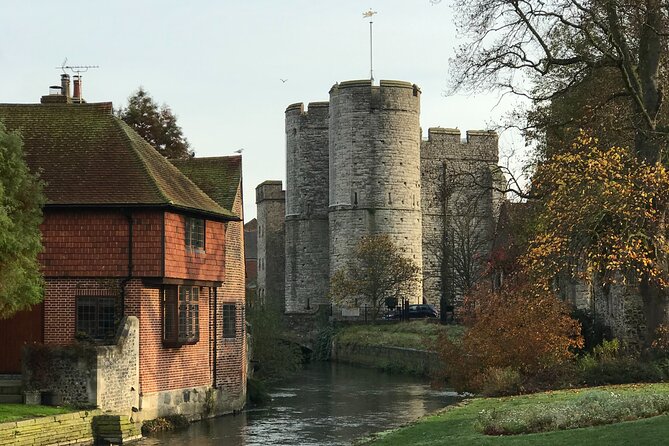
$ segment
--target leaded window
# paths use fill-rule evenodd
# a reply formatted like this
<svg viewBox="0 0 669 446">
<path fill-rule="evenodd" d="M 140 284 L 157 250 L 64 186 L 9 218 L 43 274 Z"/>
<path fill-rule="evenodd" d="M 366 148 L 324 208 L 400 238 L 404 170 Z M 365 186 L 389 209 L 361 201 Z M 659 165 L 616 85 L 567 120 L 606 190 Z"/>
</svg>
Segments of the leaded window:
<svg viewBox="0 0 669 446">
<path fill-rule="evenodd" d="M 196 343 L 199 339 L 199 302 L 200 288 L 195 286 L 166 286 L 163 291 L 163 338 L 166 343 L 179 345 Z"/>
<path fill-rule="evenodd" d="M 223 304 L 222 308 L 223 314 L 223 338 L 236 338 L 236 304 Z"/>
<path fill-rule="evenodd" d="M 115 335 L 118 321 L 120 318 L 120 311 L 117 298 L 108 296 L 78 296 L 76 299 L 76 335 L 79 337 L 88 338 L 101 341 L 113 339 Z"/>
<path fill-rule="evenodd" d="M 199 252 L 203 252 L 205 249 L 205 223 L 203 219 L 201 219 L 190 217 L 185 217 L 185 245 L 188 250 Z"/>
</svg>

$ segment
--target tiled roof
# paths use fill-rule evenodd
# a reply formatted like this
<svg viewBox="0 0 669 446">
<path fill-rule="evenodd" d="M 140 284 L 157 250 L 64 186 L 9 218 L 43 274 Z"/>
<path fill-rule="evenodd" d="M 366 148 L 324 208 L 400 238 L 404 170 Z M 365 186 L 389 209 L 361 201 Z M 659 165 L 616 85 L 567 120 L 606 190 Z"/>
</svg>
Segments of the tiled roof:
<svg viewBox="0 0 669 446">
<path fill-rule="evenodd" d="M 204 214 L 216 219 L 237 219 L 235 215 L 209 197 L 121 120 L 112 115 L 111 103 L 92 104 L 0 104 L 0 118 L 9 130 L 19 130 L 23 138 L 26 159 L 31 170 L 40 172 L 41 177 L 46 183 L 47 206 L 128 206 L 163 207 Z"/>
<path fill-rule="evenodd" d="M 224 208 L 228 209 L 232 209 L 237 192 L 241 183 L 242 173 L 242 169 L 241 156 L 237 156 L 210 157 L 183 159 L 185 160 L 171 160 L 172 163 L 184 174 L 189 178 L 202 190 Z"/>
</svg>

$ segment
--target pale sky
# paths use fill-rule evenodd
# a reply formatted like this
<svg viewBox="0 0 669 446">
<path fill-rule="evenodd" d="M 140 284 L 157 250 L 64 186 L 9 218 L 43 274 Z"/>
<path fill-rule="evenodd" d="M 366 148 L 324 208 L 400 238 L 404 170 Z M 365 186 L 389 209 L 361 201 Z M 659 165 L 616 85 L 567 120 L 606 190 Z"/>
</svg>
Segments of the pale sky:
<svg viewBox="0 0 669 446">
<path fill-rule="evenodd" d="M 293 102 L 328 101 L 328 91 L 335 82 L 369 78 L 369 22 L 361 14 L 371 8 L 379 13 L 374 16 L 374 78 L 411 81 L 421 88 L 421 124 L 425 135 L 428 127 L 456 127 L 462 130 L 488 128 L 504 111 L 495 95 L 446 97 L 448 62 L 457 44 L 451 9 L 447 1 L 432 6 L 429 0 L 316 0 L 106 1 L 0 0 L 0 20 L 3 37 L 0 41 L 0 65 L 4 68 L 0 85 L 0 103 L 35 103 L 51 86 L 59 83 L 60 71 L 56 69 L 66 57 L 70 65 L 100 65 L 84 75 L 83 97 L 89 102 L 113 101 L 115 108 L 125 103 L 129 95 L 141 85 L 159 102 L 170 105 L 197 157 L 228 155 L 243 148 L 243 177 L 246 222 L 255 216 L 255 186 L 267 179 L 285 180 L 284 109 Z M 508 150 L 512 140 L 518 145 L 517 139 L 502 135 L 501 150 Z"/>
</svg>

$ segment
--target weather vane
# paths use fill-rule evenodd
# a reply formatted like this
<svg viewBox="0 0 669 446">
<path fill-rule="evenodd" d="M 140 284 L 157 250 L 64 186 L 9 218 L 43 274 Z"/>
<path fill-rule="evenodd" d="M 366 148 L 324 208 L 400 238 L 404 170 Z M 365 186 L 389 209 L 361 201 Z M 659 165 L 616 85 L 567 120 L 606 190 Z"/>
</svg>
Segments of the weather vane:
<svg viewBox="0 0 669 446">
<path fill-rule="evenodd" d="M 370 8 L 369 10 L 363 13 L 363 17 L 370 19 L 369 23 L 370 33 L 370 79 L 373 83 L 374 78 L 373 75 L 373 31 L 372 33 L 373 27 L 373 15 L 378 13 Z"/>
</svg>

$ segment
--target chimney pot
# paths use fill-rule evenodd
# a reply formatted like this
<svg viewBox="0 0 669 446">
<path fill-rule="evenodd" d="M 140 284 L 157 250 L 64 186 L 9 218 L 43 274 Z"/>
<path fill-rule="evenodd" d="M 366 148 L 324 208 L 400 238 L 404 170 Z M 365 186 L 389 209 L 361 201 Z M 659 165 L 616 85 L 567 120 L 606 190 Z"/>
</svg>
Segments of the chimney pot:
<svg viewBox="0 0 669 446">
<path fill-rule="evenodd" d="M 73 84 L 74 84 L 72 97 L 75 101 L 76 102 L 83 102 L 82 95 L 82 83 L 81 76 L 79 75 L 75 75 L 73 79 Z"/>
<path fill-rule="evenodd" d="M 70 94 L 70 76 L 67 74 L 62 74 L 61 77 L 61 92 L 65 97 L 69 99 L 71 97 Z"/>
</svg>

